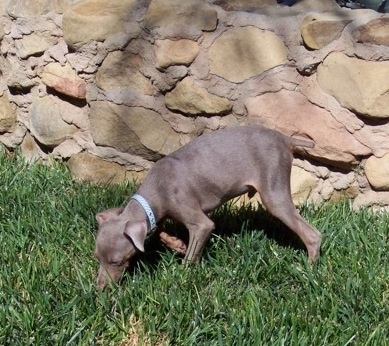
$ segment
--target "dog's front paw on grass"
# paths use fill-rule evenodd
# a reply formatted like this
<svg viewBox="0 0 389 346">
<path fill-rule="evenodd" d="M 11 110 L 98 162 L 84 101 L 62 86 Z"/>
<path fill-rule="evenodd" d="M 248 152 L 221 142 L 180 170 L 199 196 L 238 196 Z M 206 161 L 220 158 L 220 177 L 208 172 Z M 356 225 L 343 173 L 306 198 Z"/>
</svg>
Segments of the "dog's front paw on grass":
<svg viewBox="0 0 389 346">
<path fill-rule="evenodd" d="M 183 240 L 180 239 L 174 236 L 172 236 L 167 233 L 163 231 L 160 234 L 160 238 L 162 243 L 167 247 L 176 252 L 180 254 L 185 255 L 187 248 L 187 247 Z"/>
</svg>

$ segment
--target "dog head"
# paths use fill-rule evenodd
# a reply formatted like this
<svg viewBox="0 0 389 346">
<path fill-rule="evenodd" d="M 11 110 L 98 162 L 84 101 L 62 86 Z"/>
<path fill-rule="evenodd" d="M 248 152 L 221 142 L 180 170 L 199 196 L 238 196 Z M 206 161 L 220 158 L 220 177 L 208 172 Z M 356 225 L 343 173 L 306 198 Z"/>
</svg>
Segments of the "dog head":
<svg viewBox="0 0 389 346">
<path fill-rule="evenodd" d="M 95 254 L 100 264 L 97 279 L 97 286 L 102 289 L 111 281 L 117 282 L 120 278 L 125 270 L 128 266 L 132 257 L 139 251 L 144 252 L 144 243 L 148 229 L 146 220 L 134 221 L 124 218 L 122 214 L 124 208 L 116 208 L 97 213 L 96 218 L 98 222 L 99 228 L 97 235 L 95 249 Z"/>
</svg>

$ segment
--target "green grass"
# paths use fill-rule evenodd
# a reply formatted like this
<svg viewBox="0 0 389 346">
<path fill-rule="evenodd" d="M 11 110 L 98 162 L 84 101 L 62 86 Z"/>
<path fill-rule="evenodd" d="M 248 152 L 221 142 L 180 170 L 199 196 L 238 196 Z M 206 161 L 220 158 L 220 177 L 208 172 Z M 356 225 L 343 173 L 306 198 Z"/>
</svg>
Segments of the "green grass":
<svg viewBox="0 0 389 346">
<path fill-rule="evenodd" d="M 151 242 L 147 251 L 124 277 L 121 283 L 104 292 L 97 291 L 93 285 L 98 265 L 93 256 L 96 223 L 94 217 L 99 210 L 125 204 L 132 192 L 132 186 L 93 186 L 73 182 L 64 166 L 26 165 L 18 156 L 6 157 L 0 156 L 0 241 L 2 245 L 0 275 L 0 345 L 135 345 L 138 336 L 140 345 L 389 345 L 389 308 L 388 217 L 385 213 L 352 212 L 349 203 L 323 206 L 319 208 L 303 207 L 301 213 L 323 233 L 322 255 L 314 269 L 310 268 L 305 253 L 280 223 L 261 210 L 255 211 L 248 207 L 237 210 L 227 205 L 214 213 L 217 229 L 205 251 L 202 262 L 197 266 L 183 267 L 178 256 Z M 172 223 L 168 227 L 175 232 L 180 228 Z"/>
</svg>

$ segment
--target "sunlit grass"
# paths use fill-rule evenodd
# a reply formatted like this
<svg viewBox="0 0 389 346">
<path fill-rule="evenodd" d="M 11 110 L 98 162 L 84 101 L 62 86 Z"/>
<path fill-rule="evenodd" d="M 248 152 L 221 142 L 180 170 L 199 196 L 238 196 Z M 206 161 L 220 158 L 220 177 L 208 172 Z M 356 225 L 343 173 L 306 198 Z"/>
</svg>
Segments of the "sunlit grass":
<svg viewBox="0 0 389 346">
<path fill-rule="evenodd" d="M 236 210 L 230 206 L 222 207 L 213 214 L 217 229 L 205 250 L 202 262 L 198 265 L 185 267 L 178 256 L 152 242 L 147 247 L 147 251 L 124 277 L 121 284 L 99 293 L 94 286 L 97 264 L 93 256 L 96 223 L 94 214 L 103 209 L 125 204 L 133 190 L 131 185 L 111 186 L 93 186 L 73 182 L 64 166 L 27 165 L 19 158 L 1 156 L 0 161 L 0 242 L 3 248 L 0 274 L 0 345 L 135 345 L 170 345 L 389 345 L 389 309 L 388 218 L 386 214 L 374 214 L 368 211 L 352 212 L 349 204 L 325 205 L 319 208 L 303 207 L 301 213 L 323 233 L 322 256 L 313 269 L 309 266 L 304 249 L 283 226 L 263 211 L 246 207 Z M 167 226 L 173 232 L 179 232 L 181 228 L 172 223 Z"/>
</svg>

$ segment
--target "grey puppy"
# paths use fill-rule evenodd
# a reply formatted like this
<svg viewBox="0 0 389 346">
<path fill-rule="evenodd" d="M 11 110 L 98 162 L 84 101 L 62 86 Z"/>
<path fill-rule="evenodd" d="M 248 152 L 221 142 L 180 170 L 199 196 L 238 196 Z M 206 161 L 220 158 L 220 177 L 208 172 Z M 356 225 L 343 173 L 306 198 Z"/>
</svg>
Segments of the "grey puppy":
<svg viewBox="0 0 389 346">
<path fill-rule="evenodd" d="M 310 148 L 314 147 L 314 142 L 290 137 L 261 126 L 238 126 L 217 131 L 200 136 L 181 148 L 158 161 L 149 172 L 144 182 L 125 208 L 111 209 L 98 213 L 96 217 L 99 225 L 95 250 L 95 254 L 100 264 L 97 280 L 97 287 L 104 288 L 110 280 L 118 281 L 122 274 L 137 251 L 144 251 L 144 242 L 149 233 L 167 217 L 184 224 L 189 232 L 189 240 L 185 255 L 185 262 L 197 262 L 200 258 L 204 246 L 214 228 L 214 223 L 208 218 L 207 214 L 228 200 L 246 193 L 251 196 L 258 192 L 266 209 L 297 234 L 305 245 L 311 262 L 315 261 L 320 253 L 321 233 L 305 221 L 300 215 L 293 204 L 290 189 L 290 175 L 294 149 L 298 146 Z"/>
</svg>

